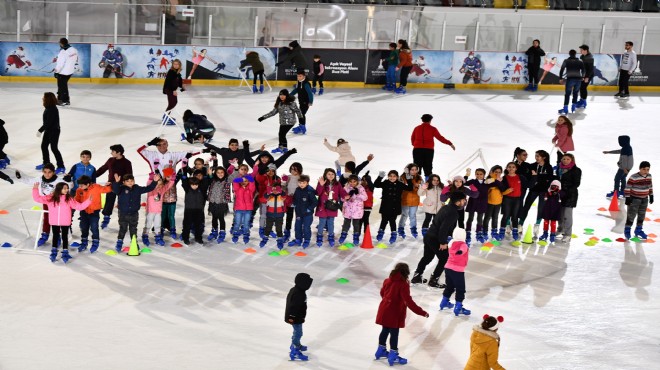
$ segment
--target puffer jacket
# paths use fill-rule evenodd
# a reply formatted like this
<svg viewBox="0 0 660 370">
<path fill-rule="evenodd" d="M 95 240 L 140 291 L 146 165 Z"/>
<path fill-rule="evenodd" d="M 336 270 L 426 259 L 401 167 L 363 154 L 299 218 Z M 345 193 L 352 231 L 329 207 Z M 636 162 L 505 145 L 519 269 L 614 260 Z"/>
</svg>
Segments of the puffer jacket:
<svg viewBox="0 0 660 370">
<path fill-rule="evenodd" d="M 470 356 L 464 370 L 488 370 L 492 369 L 499 370 L 504 370 L 504 367 L 501 366 L 498 361 L 499 351 L 499 336 L 496 332 L 484 329 L 479 325 L 474 325 L 470 341 Z"/>
<path fill-rule="evenodd" d="M 341 166 L 345 166 L 346 162 L 350 161 L 354 162 L 356 161 L 355 157 L 352 153 L 350 145 L 347 143 L 340 144 L 339 146 L 333 146 L 326 141 L 324 141 L 324 145 L 331 151 L 338 153 L 339 157 L 338 161 Z"/>
<path fill-rule="evenodd" d="M 92 200 L 89 206 L 85 210 L 86 213 L 91 214 L 103 208 L 101 205 L 102 201 L 101 194 L 106 193 L 112 192 L 112 188 L 110 185 L 104 186 L 97 184 L 90 184 L 86 190 L 80 188 L 76 189 L 75 200 L 81 203 L 85 200 L 90 198 L 90 195 Z"/>
<path fill-rule="evenodd" d="M 386 215 L 401 215 L 401 195 L 404 190 L 412 190 L 413 186 L 412 183 L 404 183 L 400 181 L 393 182 L 388 179 L 384 180 L 379 175 L 374 183 L 374 188 L 382 188 L 381 203 L 379 210 L 379 213 Z"/>
<path fill-rule="evenodd" d="M 242 61 L 241 60 L 240 67 L 238 67 L 242 69 L 247 65 L 251 65 L 254 72 L 264 71 L 264 66 L 259 57 L 258 53 L 254 51 L 253 51 L 246 53 L 246 59 Z"/>
<path fill-rule="evenodd" d="M 573 140 L 571 135 L 569 135 L 569 129 L 565 123 L 561 125 L 556 125 L 555 130 L 555 135 L 552 140 L 553 143 L 556 143 L 556 146 L 559 147 L 562 152 L 570 152 L 575 150 Z"/>
<path fill-rule="evenodd" d="M 423 187 L 419 187 L 418 192 L 419 197 L 424 196 L 423 205 L 423 210 L 425 213 L 436 214 L 440 209 L 443 205 L 443 203 L 441 200 L 441 194 L 442 190 L 440 187 L 436 187 L 429 189 L 423 189 Z"/>
<path fill-rule="evenodd" d="M 409 281 L 398 272 L 394 272 L 383 283 L 380 293 L 382 299 L 379 305 L 376 318 L 376 324 L 391 328 L 404 328 L 407 310 L 408 308 L 418 315 L 422 316 L 426 316 L 427 312 L 425 311 L 415 303 L 410 294 L 410 290 Z"/>
<path fill-rule="evenodd" d="M 560 177 L 562 193 L 561 200 L 562 207 L 568 207 L 573 208 L 577 207 L 577 203 L 579 194 L 578 189 L 581 183 L 581 177 L 582 173 L 581 169 L 574 165 L 571 169 L 569 169 L 562 173 Z"/>
<path fill-rule="evenodd" d="M 254 208 L 254 203 L 253 203 L 255 191 L 256 191 L 255 183 L 251 176 L 245 176 L 248 180 L 248 185 L 245 187 L 241 186 L 242 178 L 236 178 L 233 182 L 233 190 L 235 195 L 234 208 L 235 211 L 252 211 Z"/>
<path fill-rule="evenodd" d="M 213 203 L 217 204 L 222 203 L 229 203 L 231 200 L 231 181 L 230 177 L 225 176 L 227 177 L 220 179 L 214 176 L 210 184 L 208 191 L 208 199 L 209 203 Z M 238 176 L 233 176 L 234 178 Z M 238 172 L 235 173 L 238 174 Z"/>
<path fill-rule="evenodd" d="M 293 206 L 293 196 L 295 192 L 298 187 L 298 183 L 299 175 L 282 175 L 283 187 L 286 193 L 285 206 L 288 208 Z"/>
<path fill-rule="evenodd" d="M 72 196 L 67 202 L 65 195 L 61 195 L 59 203 L 54 203 L 51 195 L 45 196 L 39 194 L 39 189 L 33 188 L 32 194 L 34 201 L 48 205 L 48 220 L 51 226 L 71 226 L 72 220 L 72 209 L 81 211 L 88 207 L 92 202 L 89 198 L 81 203 L 74 200 Z"/>
<path fill-rule="evenodd" d="M 325 202 L 330 199 L 340 201 L 346 194 L 340 183 L 336 181 L 333 185 L 326 181 L 325 186 L 318 183 L 316 189 L 316 193 L 318 197 L 318 203 L 316 211 L 314 216 L 321 218 L 328 218 L 337 217 L 338 211 L 332 211 L 325 208 Z"/>
<path fill-rule="evenodd" d="M 175 177 L 173 176 L 162 186 L 156 185 L 156 188 L 147 194 L 146 209 L 146 213 L 151 213 L 160 214 L 162 211 L 162 207 L 164 195 L 171 187 L 175 185 Z M 150 178 L 146 184 L 150 184 L 154 181 Z"/>
<path fill-rule="evenodd" d="M 267 217 L 281 218 L 285 215 L 286 211 L 285 202 L 285 193 L 281 186 L 276 186 L 272 187 L 267 187 L 265 196 L 266 200 L 266 207 Z"/>
<path fill-rule="evenodd" d="M 353 220 L 362 218 L 364 213 L 364 203 L 367 199 L 367 195 L 365 189 L 360 185 L 357 186 L 358 194 L 350 195 L 350 192 L 355 189 L 349 185 L 347 185 L 343 188 L 346 194 L 351 196 L 348 200 L 344 200 L 342 212 L 345 219 L 349 219 Z"/>
<path fill-rule="evenodd" d="M 404 184 L 411 182 L 412 184 L 412 190 L 403 190 L 401 197 L 401 202 L 402 206 L 413 207 L 418 207 L 420 202 L 420 196 L 418 195 L 418 191 L 423 181 L 421 176 L 417 176 L 417 177 L 410 180 L 406 179 L 406 177 L 402 175 L 401 180 Z"/>
<path fill-rule="evenodd" d="M 270 118 L 279 113 L 279 121 L 280 125 L 294 125 L 297 123 L 296 116 L 302 120 L 303 116 L 298 106 L 295 102 L 292 102 L 288 104 L 280 104 L 270 112 L 261 117 L 264 119 Z"/>
<path fill-rule="evenodd" d="M 476 179 L 472 179 L 466 182 L 466 186 L 473 187 L 477 189 L 479 196 L 469 198 L 466 208 L 466 212 L 471 212 L 484 213 L 487 211 L 488 201 L 488 191 L 489 185 L 485 183 L 485 180 L 480 182 L 480 181 Z"/>
<path fill-rule="evenodd" d="M 449 249 L 449 256 L 445 266 L 446 269 L 450 269 L 457 272 L 464 272 L 468 262 L 469 256 L 469 250 L 467 245 L 465 241 L 461 240 L 453 240 Z"/>
<path fill-rule="evenodd" d="M 399 64 L 396 66 L 400 68 L 405 67 L 411 67 L 413 66 L 412 59 L 412 51 L 409 49 L 401 49 L 399 53 Z"/>
</svg>

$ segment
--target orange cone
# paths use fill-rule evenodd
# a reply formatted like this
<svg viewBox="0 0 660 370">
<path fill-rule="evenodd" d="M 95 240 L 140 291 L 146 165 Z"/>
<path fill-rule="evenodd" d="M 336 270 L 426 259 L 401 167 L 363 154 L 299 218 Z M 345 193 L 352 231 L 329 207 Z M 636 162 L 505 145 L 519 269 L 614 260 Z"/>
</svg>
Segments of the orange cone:
<svg viewBox="0 0 660 370">
<path fill-rule="evenodd" d="M 620 211 L 618 201 L 618 195 L 616 190 L 615 190 L 609 207 L 608 210 L 611 211 L 616 212 Z"/>
<path fill-rule="evenodd" d="M 373 249 L 374 247 L 372 242 L 372 238 L 369 225 L 368 224 L 364 235 L 363 242 L 360 248 L 369 249 Z"/>
</svg>

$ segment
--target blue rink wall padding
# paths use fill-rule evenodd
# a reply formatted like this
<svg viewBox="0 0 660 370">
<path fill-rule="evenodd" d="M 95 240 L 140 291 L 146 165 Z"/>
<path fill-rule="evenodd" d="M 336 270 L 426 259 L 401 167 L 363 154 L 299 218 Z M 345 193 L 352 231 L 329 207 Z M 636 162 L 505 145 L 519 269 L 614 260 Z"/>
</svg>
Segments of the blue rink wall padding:
<svg viewBox="0 0 660 370">
<path fill-rule="evenodd" d="M 188 77 L 196 63 L 193 80 L 240 80 L 238 69 L 248 50 L 258 52 L 265 69 L 265 76 L 270 80 L 294 80 L 296 71 L 287 63 L 276 68 L 275 63 L 289 51 L 275 48 L 215 47 L 180 45 L 127 45 L 115 44 L 114 48 L 122 54 L 122 72 L 125 78 L 163 79 L 175 58 L 181 61 L 185 72 L 184 77 Z M 474 59 L 468 61 L 470 51 L 413 50 L 413 67 L 409 77 L 409 83 L 498 84 L 522 85 L 528 83 L 527 58 L 523 52 L 473 52 L 480 68 L 477 79 L 466 77 L 466 71 L 475 66 Z M 319 54 L 326 67 L 325 81 L 358 82 L 369 84 L 384 84 L 389 50 L 339 49 L 320 49 L 304 48 L 303 52 L 308 62 L 308 70 L 312 70 L 312 55 Z M 0 42 L 0 56 L 5 62 L 4 68 L 0 69 L 0 76 L 21 77 L 51 77 L 55 66 L 53 61 L 59 51 L 59 45 L 51 42 Z M 99 65 L 108 44 L 84 44 L 71 44 L 78 50 L 79 60 L 74 77 L 83 78 L 103 78 L 104 68 Z M 638 55 L 639 63 L 629 82 L 634 86 L 660 86 L 660 55 Z M 592 85 L 617 86 L 620 54 L 594 54 L 595 64 L 595 76 Z M 559 85 L 559 69 L 567 54 L 548 53 L 542 62 L 540 74 L 547 70 L 543 85 Z M 206 52 L 203 58 L 193 56 Z"/>
</svg>

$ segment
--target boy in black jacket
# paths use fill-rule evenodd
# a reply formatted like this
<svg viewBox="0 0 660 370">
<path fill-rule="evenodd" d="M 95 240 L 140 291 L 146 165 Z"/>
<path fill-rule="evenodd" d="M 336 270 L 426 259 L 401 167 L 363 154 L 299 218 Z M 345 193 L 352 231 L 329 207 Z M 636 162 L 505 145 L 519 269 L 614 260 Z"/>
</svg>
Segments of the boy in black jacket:
<svg viewBox="0 0 660 370">
<path fill-rule="evenodd" d="M 293 326 L 293 330 L 292 343 L 290 347 L 290 359 L 294 360 L 297 358 L 303 361 L 307 361 L 309 357 L 301 353 L 307 350 L 307 347 L 301 344 L 300 340 L 303 334 L 302 325 L 305 321 L 307 310 L 306 299 L 307 301 L 306 291 L 311 287 L 313 280 L 308 273 L 298 273 L 295 278 L 295 286 L 291 288 L 287 296 L 285 314 L 285 322 Z"/>
<path fill-rule="evenodd" d="M 129 230 L 131 241 L 135 235 L 137 239 L 137 229 L 139 217 L 139 213 L 141 206 L 141 195 L 149 192 L 155 189 L 158 182 L 161 177 L 158 173 L 154 175 L 153 182 L 145 187 L 135 185 L 134 177 L 130 174 L 126 174 L 121 177 L 117 174 L 114 175 L 115 181 L 112 185 L 112 189 L 118 200 L 119 220 L 119 229 L 118 238 L 116 246 L 116 251 L 121 252 L 124 236 Z M 122 179 L 122 185 L 118 182 Z"/>
<path fill-rule="evenodd" d="M 189 238 L 191 229 L 191 226 L 194 226 L 195 241 L 199 244 L 203 244 L 202 236 L 204 223 L 204 210 L 206 199 L 206 197 L 200 185 L 201 181 L 196 177 L 182 180 L 182 186 L 186 194 L 185 199 L 183 225 L 183 230 L 181 235 L 182 239 L 185 244 L 190 244 Z"/>
<path fill-rule="evenodd" d="M 303 118 L 299 120 L 299 125 L 291 130 L 295 134 L 306 134 L 306 114 L 308 110 L 313 104 L 314 95 L 310 84 L 306 77 L 306 71 L 303 69 L 298 69 L 297 74 L 297 82 L 290 94 L 292 96 L 298 94 L 298 102 Z"/>
</svg>

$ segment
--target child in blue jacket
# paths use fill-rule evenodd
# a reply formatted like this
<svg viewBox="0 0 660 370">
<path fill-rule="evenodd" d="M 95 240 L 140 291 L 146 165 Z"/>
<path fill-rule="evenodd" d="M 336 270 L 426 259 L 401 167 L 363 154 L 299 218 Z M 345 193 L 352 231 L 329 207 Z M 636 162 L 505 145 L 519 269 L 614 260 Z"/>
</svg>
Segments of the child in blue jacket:
<svg viewBox="0 0 660 370">
<path fill-rule="evenodd" d="M 311 226 L 314 215 L 314 210 L 318 204 L 318 200 L 316 196 L 316 190 L 309 185 L 310 178 L 306 175 L 300 175 L 298 182 L 298 187 L 294 193 L 293 198 L 293 204 L 296 216 L 295 227 L 295 240 L 289 242 L 288 246 L 300 246 L 302 242 L 302 247 L 306 248 L 309 246 L 311 238 Z"/>
</svg>

